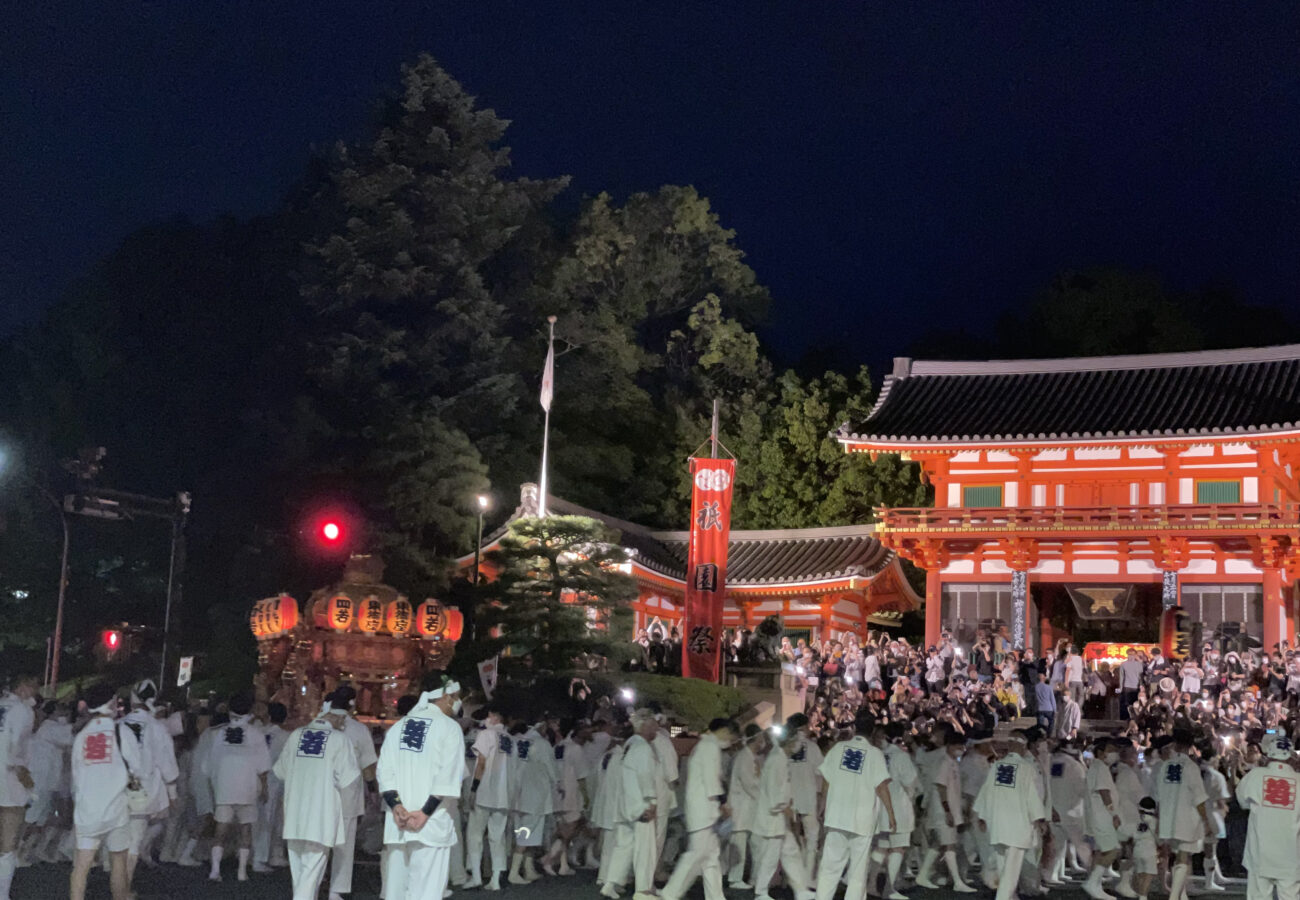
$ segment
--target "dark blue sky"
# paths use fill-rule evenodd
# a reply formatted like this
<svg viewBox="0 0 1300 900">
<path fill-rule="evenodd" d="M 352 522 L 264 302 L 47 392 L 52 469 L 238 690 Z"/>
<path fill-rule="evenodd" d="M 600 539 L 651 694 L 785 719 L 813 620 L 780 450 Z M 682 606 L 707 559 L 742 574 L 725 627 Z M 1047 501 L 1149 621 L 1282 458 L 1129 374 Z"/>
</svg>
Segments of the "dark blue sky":
<svg viewBox="0 0 1300 900">
<path fill-rule="evenodd" d="M 509 119 L 516 172 L 529 175 L 572 174 L 576 193 L 652 189 L 664 183 L 692 183 L 708 195 L 777 299 L 769 336 L 790 357 L 827 342 L 852 343 L 863 360 L 886 360 L 939 321 L 974 326 L 1025 298 L 1061 268 L 1115 263 L 1155 271 L 1180 288 L 1227 280 L 1251 302 L 1294 305 L 1300 265 L 1300 4 L 1018 4 L 379 2 L 351 3 L 31 3 L 0 12 L 0 92 L 6 112 L 0 143 L 0 188 L 7 234 L 0 235 L 0 333 L 34 317 L 72 279 L 139 225 L 180 214 L 199 221 L 226 211 L 248 215 L 271 209 L 300 172 L 311 146 L 360 134 L 372 101 L 406 60 L 427 49 L 488 106 Z"/>
</svg>

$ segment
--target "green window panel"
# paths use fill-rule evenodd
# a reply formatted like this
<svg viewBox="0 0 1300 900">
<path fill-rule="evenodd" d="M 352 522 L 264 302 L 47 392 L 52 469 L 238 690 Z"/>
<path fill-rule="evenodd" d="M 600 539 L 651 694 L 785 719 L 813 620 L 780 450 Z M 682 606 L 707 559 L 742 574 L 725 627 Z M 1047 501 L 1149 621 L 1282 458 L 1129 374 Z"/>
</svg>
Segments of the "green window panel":
<svg viewBox="0 0 1300 900">
<path fill-rule="evenodd" d="M 1203 504 L 1236 504 L 1241 502 L 1241 483 L 1237 481 L 1198 481 L 1196 485 L 1196 502 Z"/>
<path fill-rule="evenodd" d="M 968 508 L 977 507 L 1003 507 L 1003 486 L 969 486 L 963 488 L 963 506 Z"/>
</svg>

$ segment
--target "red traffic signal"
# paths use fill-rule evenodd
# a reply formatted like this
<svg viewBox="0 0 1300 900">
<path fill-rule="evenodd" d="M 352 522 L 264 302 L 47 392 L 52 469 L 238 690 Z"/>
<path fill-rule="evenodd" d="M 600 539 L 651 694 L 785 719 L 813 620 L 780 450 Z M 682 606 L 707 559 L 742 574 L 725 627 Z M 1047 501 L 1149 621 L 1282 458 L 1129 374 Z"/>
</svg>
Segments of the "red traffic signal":
<svg viewBox="0 0 1300 900">
<path fill-rule="evenodd" d="M 344 531 L 342 524 L 338 521 L 334 519 L 328 519 L 322 523 L 320 530 L 320 535 L 322 540 L 329 545 L 337 545 L 342 539 Z"/>
<path fill-rule="evenodd" d="M 110 629 L 102 632 L 101 639 L 104 648 L 110 655 L 120 649 L 122 641 L 122 635 L 120 631 Z"/>
</svg>

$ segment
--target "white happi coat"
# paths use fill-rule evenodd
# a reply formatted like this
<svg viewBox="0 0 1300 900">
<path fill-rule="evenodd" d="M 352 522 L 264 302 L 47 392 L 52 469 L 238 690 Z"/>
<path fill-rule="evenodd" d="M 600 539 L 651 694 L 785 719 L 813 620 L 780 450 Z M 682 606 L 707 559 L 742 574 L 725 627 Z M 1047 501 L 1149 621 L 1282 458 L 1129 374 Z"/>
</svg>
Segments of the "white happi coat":
<svg viewBox="0 0 1300 900">
<path fill-rule="evenodd" d="M 621 818 L 620 810 L 622 785 L 622 767 L 623 745 L 612 746 L 599 763 L 597 769 L 597 782 L 591 805 L 591 823 L 594 828 L 605 830 L 612 830 Z"/>
<path fill-rule="evenodd" d="M 483 759 L 485 763 L 475 801 L 479 807 L 487 809 L 507 810 L 511 809 L 511 773 L 513 741 L 501 724 L 485 726 L 475 738 L 472 749 L 476 757 Z"/>
<path fill-rule="evenodd" d="M 463 739 L 460 726 L 430 701 L 422 701 L 388 730 L 376 765 L 380 792 L 397 791 L 403 806 L 412 811 L 419 810 L 430 796 L 458 799 L 465 766 Z M 389 845 L 415 842 L 435 847 L 451 847 L 457 843 L 455 825 L 443 802 L 418 833 L 399 829 L 392 815 L 385 814 L 384 843 Z"/>
<path fill-rule="evenodd" d="M 70 789 L 67 765 L 69 750 L 73 742 L 72 723 L 48 718 L 39 726 L 29 747 L 30 754 L 29 769 L 37 790 L 48 795 L 66 795 Z"/>
<path fill-rule="evenodd" d="M 1074 824 L 1081 828 L 1085 817 L 1085 806 L 1087 798 L 1087 769 L 1078 758 L 1064 753 L 1057 753 L 1052 755 L 1049 765 L 1051 803 L 1054 811 L 1064 824 Z"/>
<path fill-rule="evenodd" d="M 30 773 L 29 745 L 33 735 L 34 712 L 21 698 L 7 692 L 0 700 L 0 807 L 21 807 L 26 805 L 30 798 L 29 792 L 18 779 L 15 770 L 19 768 L 28 768 Z"/>
<path fill-rule="evenodd" d="M 1271 760 L 1265 765 L 1249 771 L 1237 786 L 1236 795 L 1240 805 L 1250 812 L 1243 865 L 1253 876 L 1293 883 L 1300 881 L 1300 789 L 1300 775 L 1287 763 Z"/>
<path fill-rule="evenodd" d="M 787 829 L 785 812 L 792 803 L 788 758 L 780 747 L 773 747 L 766 755 L 760 772 L 759 789 L 752 833 L 761 838 L 775 838 L 785 836 Z"/>
<path fill-rule="evenodd" d="M 378 758 L 374 749 L 374 743 L 368 728 L 352 716 L 348 714 L 344 720 L 343 733 L 352 746 L 357 765 L 364 775 L 364 769 L 376 764 Z M 360 817 L 364 813 L 365 801 L 365 786 L 364 777 L 350 782 L 341 792 L 344 819 Z"/>
<path fill-rule="evenodd" d="M 651 744 L 638 734 L 631 737 L 625 744 L 620 772 L 619 801 L 617 822 L 637 822 L 651 804 L 657 804 L 666 791 L 666 785 L 661 791 L 662 771 L 658 765 Z M 668 809 L 661 805 L 656 808 L 659 816 L 667 815 Z"/>
<path fill-rule="evenodd" d="M 1197 806 L 1206 802 L 1207 797 L 1199 765 L 1183 753 L 1175 753 L 1155 770 L 1153 784 L 1159 815 L 1158 839 L 1162 841 L 1193 843 L 1202 839 L 1205 834 L 1204 825 Z"/>
<path fill-rule="evenodd" d="M 658 814 L 665 818 L 672 810 L 677 808 L 676 788 L 680 778 L 678 758 L 676 750 L 668 733 L 661 728 L 656 734 L 652 744 L 659 772 Z"/>
<path fill-rule="evenodd" d="M 555 787 L 559 777 L 553 746 L 534 727 L 530 727 L 525 733 L 514 738 L 514 764 L 516 768 L 515 782 L 517 787 L 513 808 L 517 812 L 529 815 L 545 815 L 554 812 Z"/>
<path fill-rule="evenodd" d="M 927 826 L 932 828 L 946 826 L 946 817 L 941 797 L 947 800 L 952 818 L 954 827 L 964 824 L 958 763 L 949 756 L 945 750 L 935 762 L 931 783 L 927 790 Z"/>
<path fill-rule="evenodd" d="M 331 847 L 343 843 L 346 837 L 342 792 L 362 778 L 353 746 L 344 733 L 334 729 L 330 721 L 321 717 L 287 735 L 273 768 L 274 775 L 284 783 L 283 804 L 283 837 L 287 840 L 300 840 Z"/>
<path fill-rule="evenodd" d="M 201 771 L 211 780 L 215 805 L 251 805 L 257 802 L 260 789 L 260 776 L 270 771 L 271 761 L 265 736 L 249 715 L 233 716 L 228 724 L 208 731 L 215 732 L 205 755 L 200 758 Z"/>
<path fill-rule="evenodd" d="M 149 803 L 145 811 L 145 815 L 154 815 L 167 809 L 170 803 L 166 785 L 175 782 L 180 775 L 174 751 L 174 743 L 167 731 L 165 723 L 158 719 L 148 709 L 135 709 L 121 720 L 121 733 L 124 740 L 133 734 L 140 745 L 141 755 L 141 771 L 133 770 L 148 794 Z"/>
<path fill-rule="evenodd" d="M 826 803 L 824 822 L 825 827 L 868 837 L 874 835 L 878 822 L 878 807 L 883 811 L 876 792 L 878 786 L 890 779 L 887 762 L 883 753 L 862 736 L 855 736 L 851 740 L 836 743 L 824 757 L 817 771 L 827 784 Z"/>
<path fill-rule="evenodd" d="M 113 717 L 93 716 L 74 739 L 71 756 L 71 771 L 74 805 L 74 824 L 78 835 L 88 837 L 102 836 L 129 823 L 129 811 L 126 795 L 128 768 L 134 773 L 141 762 L 138 746 L 128 731 L 119 745 Z"/>
<path fill-rule="evenodd" d="M 893 744 L 886 744 L 883 750 L 890 779 L 890 790 L 896 825 L 893 834 L 911 834 L 915 827 L 915 812 L 914 801 L 918 785 L 919 772 L 909 753 L 903 748 Z M 878 814 L 877 829 L 882 832 L 888 830 L 888 817 L 883 805 Z"/>
<path fill-rule="evenodd" d="M 556 786 L 555 811 L 565 813 L 582 813 L 584 808 L 582 785 L 589 773 L 588 763 L 583 752 L 583 747 L 571 738 L 565 738 L 554 747 L 554 755 L 559 774 Z"/>
<path fill-rule="evenodd" d="M 1086 772 L 1087 795 L 1085 813 L 1085 827 L 1088 835 L 1104 835 L 1114 831 L 1113 817 L 1100 793 L 1105 792 L 1109 793 L 1113 807 L 1116 791 L 1115 784 L 1108 765 L 1102 759 L 1094 759 L 1089 762 Z"/>
<path fill-rule="evenodd" d="M 720 817 L 720 803 L 718 798 L 724 794 L 722 775 L 722 746 L 714 735 L 705 732 L 699 739 L 688 760 L 684 810 L 686 831 L 690 833 L 713 827 Z"/>
<path fill-rule="evenodd" d="M 974 814 L 986 823 L 990 843 L 1001 846 L 1028 849 L 1036 845 L 1035 823 L 1046 818 L 1043 801 L 1038 782 L 1038 763 L 1016 752 L 991 763 L 988 773 L 972 807 Z"/>
<path fill-rule="evenodd" d="M 1119 833 L 1123 841 L 1135 837 L 1140 821 L 1139 801 L 1146 795 L 1140 771 L 1121 762 L 1115 769 L 1114 776 L 1116 803 L 1116 811 L 1121 821 Z"/>
<path fill-rule="evenodd" d="M 753 824 L 759 787 L 759 762 L 751 747 L 746 744 L 738 750 L 732 762 L 729 785 L 728 800 L 732 810 L 732 820 L 736 831 L 751 831 Z"/>
<path fill-rule="evenodd" d="M 789 769 L 792 793 L 792 800 L 794 811 L 801 816 L 818 814 L 819 774 L 824 758 L 819 746 L 807 736 L 803 736 L 798 747 L 789 758 Z"/>
</svg>

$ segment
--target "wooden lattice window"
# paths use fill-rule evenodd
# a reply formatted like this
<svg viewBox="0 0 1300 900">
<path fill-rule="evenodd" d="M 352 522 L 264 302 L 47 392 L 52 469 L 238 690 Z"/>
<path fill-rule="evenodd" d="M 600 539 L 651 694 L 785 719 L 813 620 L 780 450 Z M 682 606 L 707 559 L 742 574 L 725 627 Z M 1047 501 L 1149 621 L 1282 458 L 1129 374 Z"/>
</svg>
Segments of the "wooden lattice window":
<svg viewBox="0 0 1300 900">
<path fill-rule="evenodd" d="M 1202 504 L 1236 504 L 1241 502 L 1241 482 L 1233 480 L 1204 480 L 1196 482 L 1196 502 Z"/>
<path fill-rule="evenodd" d="M 1003 487 L 999 485 L 971 485 L 963 487 L 962 497 L 963 501 L 962 505 L 967 508 L 988 507 L 1003 507 Z"/>
</svg>

